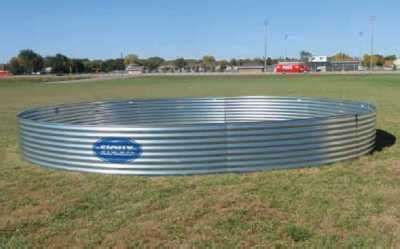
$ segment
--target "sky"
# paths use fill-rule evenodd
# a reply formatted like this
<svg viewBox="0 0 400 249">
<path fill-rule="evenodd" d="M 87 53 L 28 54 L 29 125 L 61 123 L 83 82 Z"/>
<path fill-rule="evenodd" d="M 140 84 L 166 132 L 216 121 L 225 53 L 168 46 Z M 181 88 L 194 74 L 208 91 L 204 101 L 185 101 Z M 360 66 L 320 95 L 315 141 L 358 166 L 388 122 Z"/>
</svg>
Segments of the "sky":
<svg viewBox="0 0 400 249">
<path fill-rule="evenodd" d="M 205 55 L 213 55 L 218 59 L 262 57 L 264 53 L 264 20 L 268 18 L 268 56 L 277 57 L 284 56 L 286 50 L 288 56 L 298 57 L 300 51 L 306 50 L 315 55 L 331 55 L 340 51 L 357 56 L 370 50 L 371 31 L 370 16 L 376 16 L 375 27 L 375 53 L 400 55 L 400 0 L 335 0 L 331 1 L 315 0 L 286 0 L 282 1 L 258 0 L 239 0 L 235 1 L 219 0 L 184 1 L 180 0 L 125 0 L 9 0 L 1 0 L 0 5 L 0 62 L 6 62 L 22 49 L 32 49 L 44 56 L 59 53 L 75 58 L 103 59 L 119 57 L 131 53 L 136 54 L 143 58 L 159 56 L 169 59 L 180 57 L 191 58 L 200 58 Z"/>
</svg>

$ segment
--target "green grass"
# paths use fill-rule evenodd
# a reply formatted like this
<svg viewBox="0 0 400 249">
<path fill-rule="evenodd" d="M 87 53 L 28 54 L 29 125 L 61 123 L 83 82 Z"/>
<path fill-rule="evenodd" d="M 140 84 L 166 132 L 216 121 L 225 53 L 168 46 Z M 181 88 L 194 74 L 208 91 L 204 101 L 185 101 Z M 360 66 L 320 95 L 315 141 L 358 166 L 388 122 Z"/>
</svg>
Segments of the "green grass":
<svg viewBox="0 0 400 249">
<path fill-rule="evenodd" d="M 18 76 L 4 77 L 0 77 L 0 84 L 9 83 L 37 83 L 50 82 L 67 81 L 71 80 L 88 79 L 95 76 L 96 75 L 90 75 L 92 76 L 86 75 L 65 75 L 61 76 L 49 75 L 37 75 L 33 76 L 31 75 L 28 75 L 24 76 Z"/>
<path fill-rule="evenodd" d="M 396 248 L 400 246 L 400 150 L 397 144 L 358 159 L 318 168 L 261 172 L 248 174 L 229 174 L 185 177 L 162 177 L 152 178 L 85 174 L 48 170 L 21 160 L 18 153 L 16 113 L 28 107 L 102 99 L 180 97 L 195 96 L 283 95 L 294 96 L 313 96 L 368 101 L 376 104 L 378 109 L 378 128 L 386 132 L 386 139 L 390 141 L 390 135 L 400 137 L 400 75 L 378 75 L 373 76 L 265 76 L 175 77 L 161 77 L 55 85 L 33 84 L 26 82 L 2 82 L 0 89 L 0 248 L 59 247 L 71 247 L 104 248 L 113 247 L 220 248 Z M 387 142 L 384 136 L 381 145 Z"/>
</svg>

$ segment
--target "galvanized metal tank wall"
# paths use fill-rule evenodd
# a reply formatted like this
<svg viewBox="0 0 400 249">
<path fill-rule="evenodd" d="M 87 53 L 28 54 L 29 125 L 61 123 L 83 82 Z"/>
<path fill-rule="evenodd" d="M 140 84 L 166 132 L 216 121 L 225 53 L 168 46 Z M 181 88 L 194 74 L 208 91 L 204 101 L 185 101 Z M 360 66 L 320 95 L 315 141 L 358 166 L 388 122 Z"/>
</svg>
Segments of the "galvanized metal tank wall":
<svg viewBox="0 0 400 249">
<path fill-rule="evenodd" d="M 80 171 L 119 174 L 156 175 L 178 175 L 229 172 L 241 172 L 314 166 L 357 157 L 367 153 L 373 149 L 375 141 L 375 107 L 366 103 L 320 99 L 289 97 L 233 97 L 231 98 L 211 98 L 148 100 L 137 100 L 85 103 L 32 109 L 19 113 L 20 139 L 21 151 L 25 159 L 36 164 L 53 168 Z"/>
</svg>

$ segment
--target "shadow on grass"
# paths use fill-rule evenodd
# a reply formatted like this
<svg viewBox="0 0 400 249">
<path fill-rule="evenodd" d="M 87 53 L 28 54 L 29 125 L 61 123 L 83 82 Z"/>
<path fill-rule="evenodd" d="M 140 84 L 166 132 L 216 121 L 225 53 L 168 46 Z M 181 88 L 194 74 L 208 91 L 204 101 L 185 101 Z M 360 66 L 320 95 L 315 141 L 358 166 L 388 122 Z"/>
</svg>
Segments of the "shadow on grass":
<svg viewBox="0 0 400 249">
<path fill-rule="evenodd" d="M 379 152 L 383 150 L 385 148 L 393 146 L 396 142 L 396 138 L 394 135 L 383 130 L 377 129 L 376 134 L 376 139 L 375 150 L 374 148 L 373 153 L 375 152 Z"/>
</svg>

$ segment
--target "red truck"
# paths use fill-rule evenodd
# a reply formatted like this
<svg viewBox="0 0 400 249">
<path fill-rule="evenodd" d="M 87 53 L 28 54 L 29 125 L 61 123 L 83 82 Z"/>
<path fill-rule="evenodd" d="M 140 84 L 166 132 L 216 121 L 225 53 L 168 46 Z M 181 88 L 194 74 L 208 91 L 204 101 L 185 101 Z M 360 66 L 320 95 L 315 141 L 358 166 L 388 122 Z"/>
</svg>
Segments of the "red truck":
<svg viewBox="0 0 400 249">
<path fill-rule="evenodd" d="M 303 63 L 299 62 L 279 62 L 275 67 L 274 72 L 277 73 L 301 73 L 310 72 L 310 68 Z"/>
<path fill-rule="evenodd" d="M 5 77 L 10 75 L 10 73 L 9 72 L 4 70 L 0 70 L 0 77 Z"/>
</svg>

